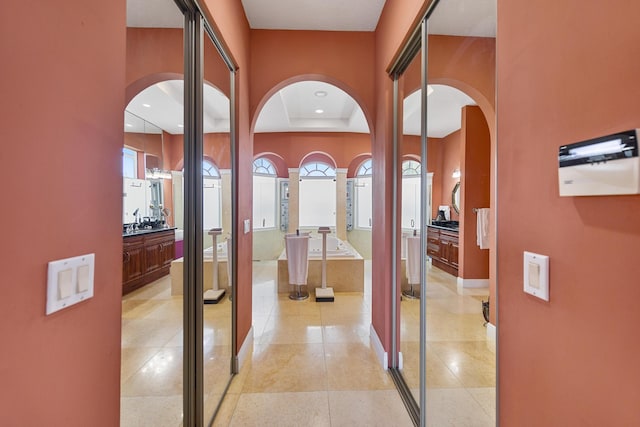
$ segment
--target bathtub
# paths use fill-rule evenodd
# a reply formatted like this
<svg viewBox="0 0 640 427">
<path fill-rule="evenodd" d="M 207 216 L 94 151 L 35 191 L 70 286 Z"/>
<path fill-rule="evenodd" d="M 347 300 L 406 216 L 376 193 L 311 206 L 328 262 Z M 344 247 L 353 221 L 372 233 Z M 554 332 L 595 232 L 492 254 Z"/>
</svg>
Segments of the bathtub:
<svg viewBox="0 0 640 427">
<path fill-rule="evenodd" d="M 357 253 L 353 247 L 334 236 L 328 235 L 326 243 L 327 251 L 327 259 L 332 258 L 354 258 Z M 309 239 L 309 258 L 322 258 L 322 236 L 316 237 L 314 236 Z"/>
<path fill-rule="evenodd" d="M 327 286 L 334 288 L 334 292 L 364 292 L 364 259 L 349 243 L 341 240 L 334 236 L 327 235 Z M 307 285 L 309 290 L 321 286 L 322 252 L 322 236 L 313 235 L 309 241 L 309 260 Z M 288 263 L 285 249 L 278 259 L 278 292 L 285 293 L 290 291 L 290 285 L 288 279 Z"/>
</svg>

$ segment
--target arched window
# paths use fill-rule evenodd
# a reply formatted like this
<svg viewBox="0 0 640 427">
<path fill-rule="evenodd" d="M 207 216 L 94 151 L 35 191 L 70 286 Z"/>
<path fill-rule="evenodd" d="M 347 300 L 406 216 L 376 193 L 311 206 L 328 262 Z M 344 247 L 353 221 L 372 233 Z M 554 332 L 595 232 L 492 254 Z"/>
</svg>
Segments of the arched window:
<svg viewBox="0 0 640 427">
<path fill-rule="evenodd" d="M 211 177 L 220 178 L 220 174 L 218 170 L 214 164 L 206 160 L 203 160 L 203 176 L 206 177 Z"/>
<path fill-rule="evenodd" d="M 336 170 L 331 166 L 325 163 L 319 162 L 311 162 L 307 163 L 300 168 L 300 177 L 336 177 Z"/>
<path fill-rule="evenodd" d="M 419 162 L 412 160 L 407 160 L 402 162 L 402 175 L 404 176 L 419 175 L 421 174 L 421 166 Z"/>
<path fill-rule="evenodd" d="M 254 175 L 257 174 L 261 175 L 276 176 L 276 171 L 274 166 L 272 162 L 265 158 L 259 158 L 253 161 L 253 171 Z"/>
<path fill-rule="evenodd" d="M 253 161 L 253 229 L 270 229 L 276 227 L 277 188 L 277 179 L 275 167 L 267 158 L 259 158 Z"/>
<path fill-rule="evenodd" d="M 299 206 L 299 225 L 302 227 L 313 227 L 324 226 L 335 227 L 336 223 L 336 184 L 335 180 L 336 172 L 335 168 L 325 163 L 319 162 L 309 162 L 300 167 Z"/>
<path fill-rule="evenodd" d="M 372 159 L 370 158 L 361 163 L 356 175 L 355 184 L 356 228 L 372 229 L 372 224 Z"/>
<path fill-rule="evenodd" d="M 372 166 L 372 160 L 373 159 L 369 158 L 362 163 L 358 170 L 356 174 L 357 177 L 371 176 L 373 171 Z"/>
</svg>

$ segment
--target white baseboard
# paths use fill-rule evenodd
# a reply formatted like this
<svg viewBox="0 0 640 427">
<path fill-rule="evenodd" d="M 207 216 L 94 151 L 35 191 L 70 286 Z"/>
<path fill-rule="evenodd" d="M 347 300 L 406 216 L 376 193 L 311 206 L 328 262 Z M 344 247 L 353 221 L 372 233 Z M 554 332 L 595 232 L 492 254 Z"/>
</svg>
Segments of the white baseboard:
<svg viewBox="0 0 640 427">
<path fill-rule="evenodd" d="M 464 279 L 460 277 L 457 277 L 457 289 L 460 293 L 463 289 L 474 288 L 489 288 L 489 279 Z"/>
<path fill-rule="evenodd" d="M 490 323 L 487 323 L 486 327 L 486 331 L 487 339 L 488 339 L 494 342 L 496 341 L 496 326 Z"/>
<path fill-rule="evenodd" d="M 372 342 L 376 355 L 384 370 L 388 370 L 388 354 L 385 350 L 372 324 L 370 326 L 370 339 Z"/>
<path fill-rule="evenodd" d="M 248 332 L 246 337 L 243 343 L 237 356 L 238 364 L 238 372 L 240 371 L 250 353 L 253 346 L 254 336 L 253 325 Z"/>
</svg>

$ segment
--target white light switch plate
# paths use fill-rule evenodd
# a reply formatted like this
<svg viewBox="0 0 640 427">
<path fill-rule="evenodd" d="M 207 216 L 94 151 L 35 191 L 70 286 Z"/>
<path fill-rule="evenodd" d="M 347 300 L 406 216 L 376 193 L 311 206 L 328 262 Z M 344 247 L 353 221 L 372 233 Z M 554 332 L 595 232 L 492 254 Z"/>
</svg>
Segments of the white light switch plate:
<svg viewBox="0 0 640 427">
<path fill-rule="evenodd" d="M 48 267 L 47 295 L 46 312 L 47 315 L 89 298 L 93 297 L 94 272 L 95 254 L 88 254 L 80 256 L 49 262 Z"/>
<path fill-rule="evenodd" d="M 525 251 L 524 254 L 523 278 L 524 284 L 524 291 L 545 301 L 549 301 L 549 258 L 550 257 Z"/>
</svg>

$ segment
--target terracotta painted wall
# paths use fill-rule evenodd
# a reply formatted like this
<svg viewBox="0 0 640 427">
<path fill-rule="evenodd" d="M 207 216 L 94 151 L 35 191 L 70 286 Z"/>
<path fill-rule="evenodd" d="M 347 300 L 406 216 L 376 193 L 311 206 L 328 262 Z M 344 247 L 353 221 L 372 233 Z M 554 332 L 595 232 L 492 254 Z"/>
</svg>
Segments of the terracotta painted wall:
<svg viewBox="0 0 640 427">
<path fill-rule="evenodd" d="M 393 152 L 392 148 L 393 134 L 393 83 L 386 71 L 407 37 L 416 19 L 425 9 L 428 2 L 417 0 L 386 0 L 375 34 L 375 65 L 373 69 L 375 80 L 375 136 L 372 146 L 373 161 L 375 172 L 373 179 L 373 184 L 377 190 L 373 197 L 373 211 L 377 213 L 373 217 L 372 244 L 372 325 L 386 352 L 391 351 L 391 282 L 399 280 L 399 275 L 392 277 L 391 265 L 392 215 Z M 398 238 L 396 244 L 401 244 Z M 397 260 L 399 264 L 399 251 Z"/>
<path fill-rule="evenodd" d="M 498 0 L 498 246 L 498 319 L 500 424 L 504 426 L 640 426 L 640 378 L 638 326 L 640 322 L 640 297 L 638 251 L 640 247 L 640 196 L 558 197 L 557 153 L 560 145 L 639 126 L 640 62 L 638 51 L 640 28 L 629 19 L 640 14 L 640 3 L 614 0 L 601 7 L 586 7 L 578 0 L 552 1 Z M 550 302 L 544 302 L 522 293 L 522 253 L 526 250 L 550 256 Z"/>
<path fill-rule="evenodd" d="M 360 154 L 371 152 L 371 138 L 369 134 L 349 133 L 326 133 L 300 132 L 298 133 L 254 133 L 254 149 L 255 153 L 268 152 L 276 153 L 283 158 L 287 168 L 298 168 L 305 157 L 311 152 L 318 151 L 328 154 L 335 162 L 338 168 L 348 168 L 353 159 Z"/>
<path fill-rule="evenodd" d="M 441 139 L 442 143 L 442 152 L 443 150 L 441 169 L 441 196 L 438 204 L 443 205 L 450 206 L 451 220 L 460 220 L 459 214 L 451 207 L 452 203 L 452 192 L 456 183 L 461 180 L 458 178 L 453 178 L 452 174 L 455 169 L 461 169 L 462 149 L 461 145 L 462 131 L 458 130 Z"/>
<path fill-rule="evenodd" d="M 478 106 L 467 106 L 462 108 L 462 126 L 460 136 L 461 147 L 460 168 L 463 172 L 461 177 L 460 224 L 459 235 L 461 243 L 459 254 L 459 271 L 458 276 L 464 279 L 489 279 L 489 249 L 480 249 L 477 243 L 477 214 L 472 209 L 477 208 L 488 208 L 490 204 L 490 161 L 491 143 L 488 126 L 483 114 Z"/>
<path fill-rule="evenodd" d="M 6 3 L 0 16 L 0 27 L 5 35 L 0 43 L 0 49 L 5 59 L 0 82 L 3 150 L 3 198 L 11 204 L 0 210 L 0 219 L 4 226 L 0 301 L 2 348 L 0 352 L 0 426 L 113 426 L 119 424 L 120 341 L 122 276 L 122 249 L 121 230 L 122 188 L 121 163 L 125 74 L 125 4 L 92 0 L 68 0 L 62 14 L 59 3 L 40 1 L 30 3 L 28 25 L 15 17 L 24 15 L 24 4 Z M 95 252 L 94 298 L 49 316 L 45 315 L 47 271 L 48 261 Z M 25 246 L 25 240 L 38 243 Z"/>
</svg>

